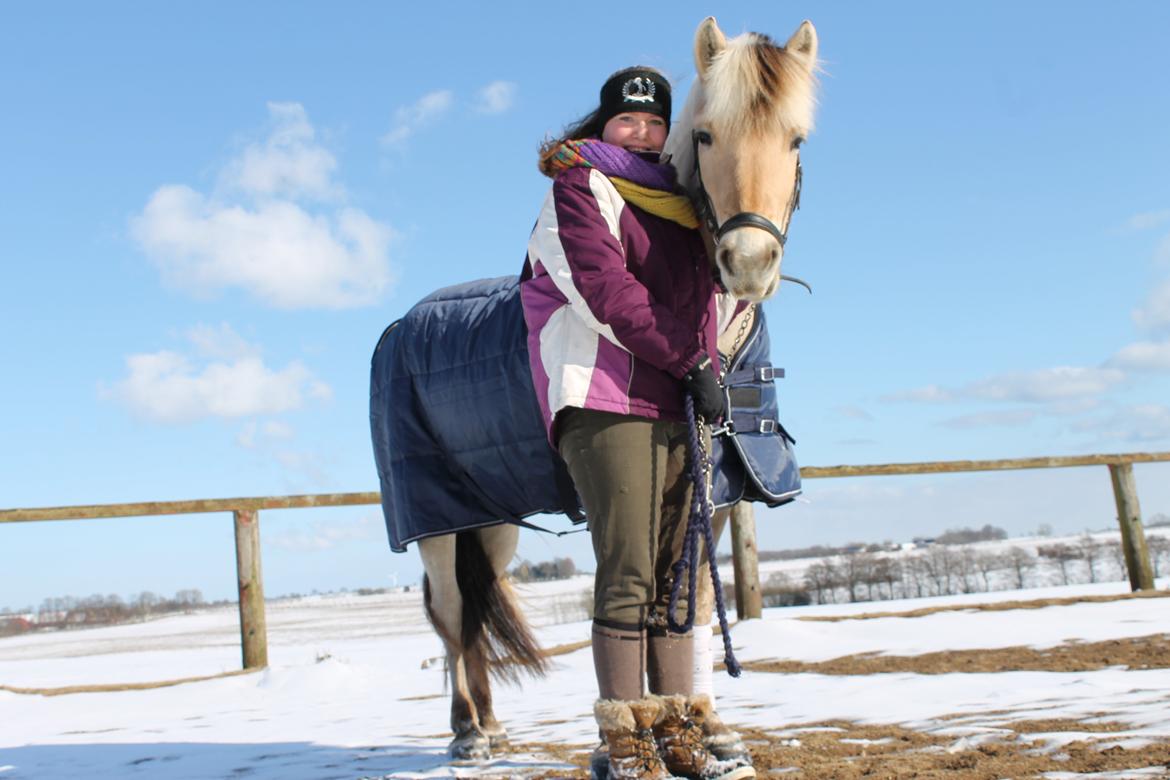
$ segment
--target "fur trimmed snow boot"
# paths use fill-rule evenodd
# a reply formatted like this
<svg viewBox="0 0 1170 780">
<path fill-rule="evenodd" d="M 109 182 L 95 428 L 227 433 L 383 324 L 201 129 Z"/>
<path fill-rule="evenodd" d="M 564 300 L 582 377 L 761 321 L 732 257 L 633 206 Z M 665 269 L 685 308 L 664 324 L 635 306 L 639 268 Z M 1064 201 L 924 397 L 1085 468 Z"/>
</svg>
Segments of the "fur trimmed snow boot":
<svg viewBox="0 0 1170 780">
<path fill-rule="evenodd" d="M 713 709 L 708 710 L 702 724 L 704 747 L 717 759 L 724 762 L 729 762 L 738 767 L 745 767 L 751 770 L 750 774 L 744 774 L 743 777 L 752 778 L 756 777 L 750 753 L 740 734 L 726 725 Z"/>
<path fill-rule="evenodd" d="M 705 747 L 703 725 L 712 711 L 711 699 L 706 695 L 692 696 L 673 695 L 660 697 L 662 713 L 654 730 L 659 752 L 667 769 L 674 774 L 698 780 L 745 780 L 756 777 L 756 773 L 750 762 L 750 756 L 746 763 L 720 760 Z"/>
<path fill-rule="evenodd" d="M 667 770 L 658 752 L 654 731 L 655 723 L 660 719 L 662 712 L 661 702 L 653 698 L 645 698 L 636 701 L 598 700 L 594 706 L 594 713 L 608 750 L 608 761 L 605 767 L 607 780 L 680 780 Z M 594 778 L 598 777 L 598 767 L 591 757 Z M 601 751 L 595 751 L 594 756 L 598 758 Z"/>
</svg>

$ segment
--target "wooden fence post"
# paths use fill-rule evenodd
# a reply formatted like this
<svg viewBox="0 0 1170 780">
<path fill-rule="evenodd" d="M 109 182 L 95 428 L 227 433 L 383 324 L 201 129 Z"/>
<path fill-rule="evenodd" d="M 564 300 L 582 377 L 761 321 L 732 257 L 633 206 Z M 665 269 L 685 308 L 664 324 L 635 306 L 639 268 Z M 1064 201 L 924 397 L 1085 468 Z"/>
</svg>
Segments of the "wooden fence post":
<svg viewBox="0 0 1170 780">
<path fill-rule="evenodd" d="M 268 662 L 265 605 L 262 581 L 258 510 L 235 510 L 233 514 L 236 546 L 240 625 L 243 665 L 245 669 L 266 667 Z"/>
<path fill-rule="evenodd" d="M 1132 591 L 1150 590 L 1154 588 L 1153 572 L 1141 520 L 1139 503 L 1132 463 L 1118 463 L 1109 465 L 1121 534 L 1121 541 Z"/>
<path fill-rule="evenodd" d="M 735 584 L 736 607 L 738 619 L 743 620 L 762 617 L 762 596 L 759 582 L 758 555 L 754 517 L 751 503 L 742 501 L 732 507 L 730 515 L 732 538 L 732 553 Z"/>
</svg>

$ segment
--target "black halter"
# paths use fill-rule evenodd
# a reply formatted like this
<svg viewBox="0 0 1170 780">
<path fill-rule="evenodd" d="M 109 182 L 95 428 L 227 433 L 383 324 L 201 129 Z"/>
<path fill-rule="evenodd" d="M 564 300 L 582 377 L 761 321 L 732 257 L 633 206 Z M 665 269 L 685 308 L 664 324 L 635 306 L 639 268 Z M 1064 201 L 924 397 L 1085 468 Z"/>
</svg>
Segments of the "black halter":
<svg viewBox="0 0 1170 780">
<path fill-rule="evenodd" d="M 700 218 L 704 221 L 716 245 L 728 232 L 741 227 L 754 227 L 767 231 L 776 238 L 782 248 L 785 247 L 787 230 L 794 212 L 799 209 L 802 177 L 802 169 L 798 154 L 796 168 L 794 189 L 784 217 L 785 221 L 783 230 L 765 216 L 754 212 L 741 212 L 734 215 L 720 225 L 717 220 L 713 206 L 703 183 L 699 159 L 700 131 L 692 130 L 693 153 L 695 173 L 698 183 L 698 209 Z"/>
</svg>

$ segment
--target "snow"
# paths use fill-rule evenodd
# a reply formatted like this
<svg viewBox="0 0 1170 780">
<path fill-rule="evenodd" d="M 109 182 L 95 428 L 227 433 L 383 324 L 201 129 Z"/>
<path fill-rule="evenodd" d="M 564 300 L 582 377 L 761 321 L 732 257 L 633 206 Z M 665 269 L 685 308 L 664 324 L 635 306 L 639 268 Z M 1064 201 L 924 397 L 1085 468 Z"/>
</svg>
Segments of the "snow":
<svg viewBox="0 0 1170 780">
<path fill-rule="evenodd" d="M 535 756 L 529 761 L 501 760 L 479 767 L 451 767 L 446 760 L 448 705 L 440 644 L 422 617 L 420 593 L 317 597 L 268 604 L 269 670 L 155 689 L 47 696 L 0 692 L 0 780 L 85 777 L 89 780 L 142 777 L 161 779 L 238 777 L 307 780 L 388 776 L 408 778 L 522 774 L 536 765 L 551 771 L 568 766 Z M 832 719 L 905 726 L 953 737 L 955 751 L 1003 733 L 1003 724 L 1020 719 L 1111 720 L 1128 724 L 1128 730 L 1109 736 L 1126 747 L 1170 738 L 1170 669 L 1098 671 L 855 675 L 745 673 L 739 680 L 716 674 L 715 688 L 719 711 L 731 723 L 763 727 L 799 741 L 799 725 Z M 1008 600 L 1126 593 L 1126 583 L 1108 583 L 909 600 L 767 609 L 763 619 L 734 625 L 732 637 L 740 661 L 783 659 L 814 662 L 856 653 L 912 654 L 1024 645 L 1037 647 L 1170 632 L 1165 599 L 1153 598 L 994 611 L 946 611 L 913 618 L 893 617 L 827 622 L 801 619 Z M 241 664 L 236 611 L 223 608 L 109 628 L 31 634 L 0 640 L 0 685 L 25 688 L 166 680 L 233 671 Z M 496 708 L 516 741 L 590 745 L 597 733 L 590 713 L 595 690 L 588 647 L 553 658 L 555 670 L 545 681 L 496 688 Z M 544 646 L 587 640 L 590 631 L 581 607 L 591 580 L 580 578 L 518 587 Z M 1052 751 L 1083 734 L 1063 732 L 1041 735 Z M 714 638 L 716 659 L 723 655 L 719 637 Z"/>
</svg>

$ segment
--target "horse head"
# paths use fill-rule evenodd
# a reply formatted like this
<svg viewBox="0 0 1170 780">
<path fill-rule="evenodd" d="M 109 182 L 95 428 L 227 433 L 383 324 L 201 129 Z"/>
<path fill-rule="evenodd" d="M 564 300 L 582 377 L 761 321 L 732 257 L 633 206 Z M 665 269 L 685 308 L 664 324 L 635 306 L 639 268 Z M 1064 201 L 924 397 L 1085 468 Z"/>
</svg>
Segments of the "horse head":
<svg viewBox="0 0 1170 780">
<path fill-rule="evenodd" d="M 676 122 L 664 149 L 678 170 L 711 234 L 715 261 L 725 286 L 734 297 L 758 303 L 774 294 L 779 285 L 781 264 L 788 226 L 799 203 L 800 179 L 799 147 L 813 126 L 817 37 L 813 25 L 805 20 L 783 47 L 764 35 L 749 32 L 728 41 L 711 16 L 700 24 L 695 37 L 695 62 L 698 75 L 680 118 Z"/>
</svg>

